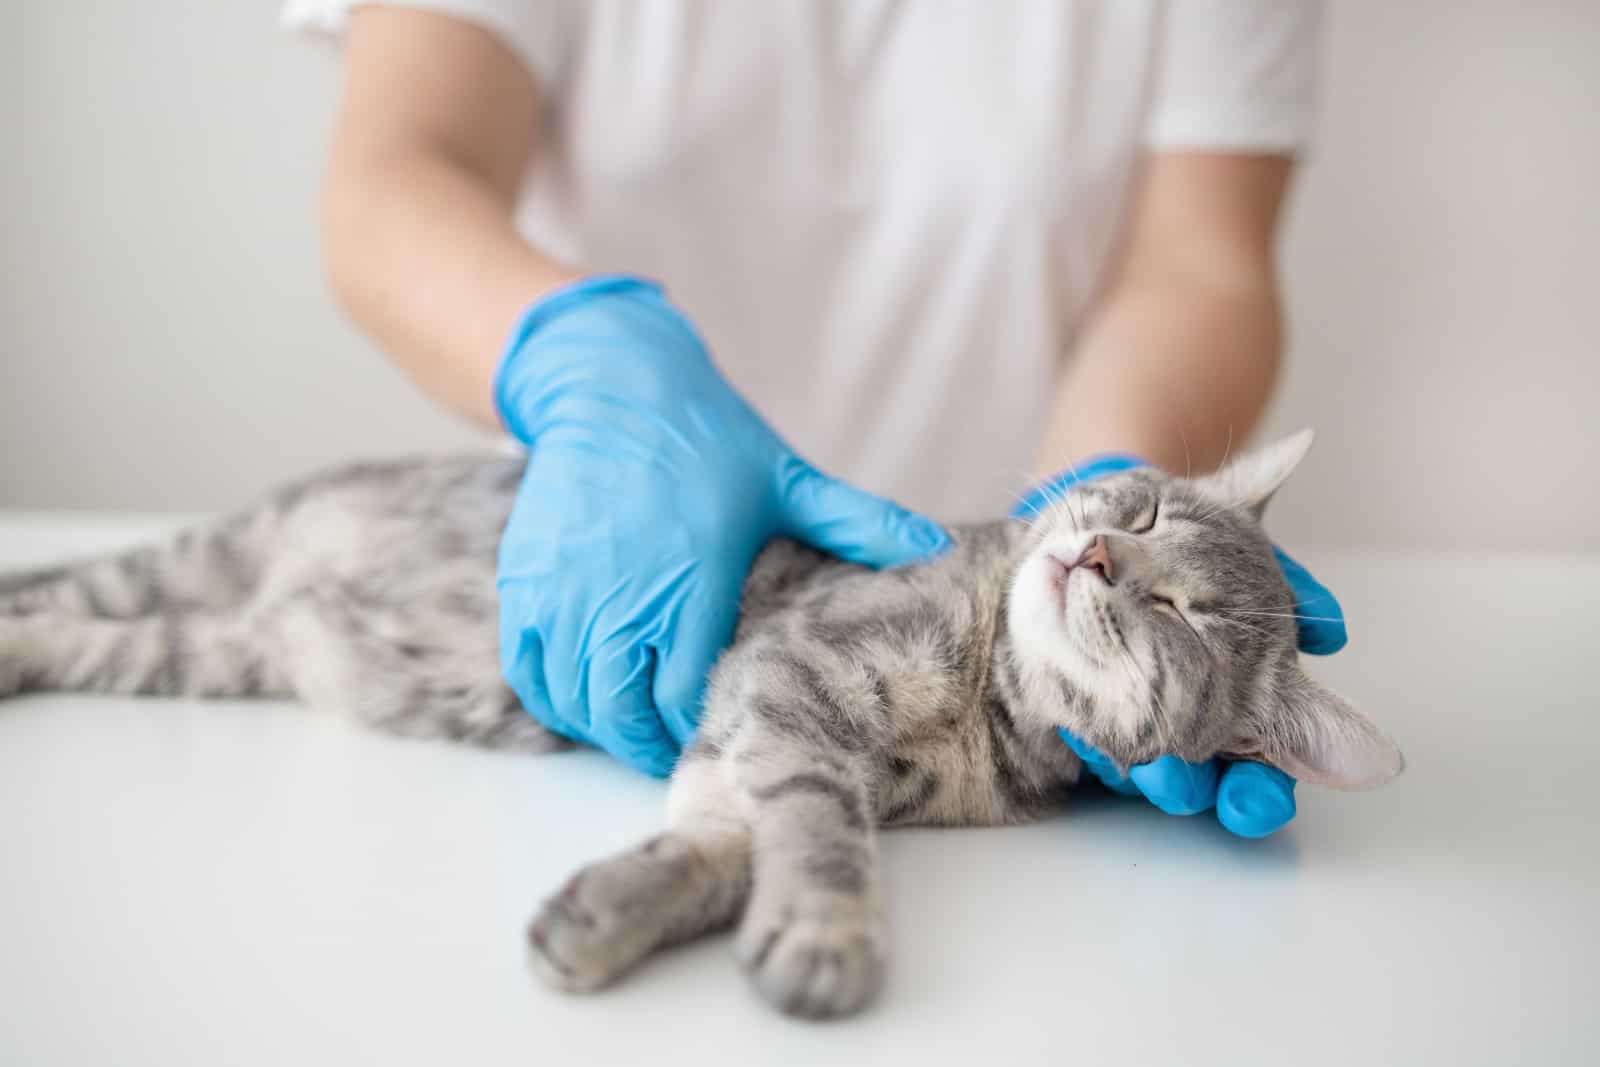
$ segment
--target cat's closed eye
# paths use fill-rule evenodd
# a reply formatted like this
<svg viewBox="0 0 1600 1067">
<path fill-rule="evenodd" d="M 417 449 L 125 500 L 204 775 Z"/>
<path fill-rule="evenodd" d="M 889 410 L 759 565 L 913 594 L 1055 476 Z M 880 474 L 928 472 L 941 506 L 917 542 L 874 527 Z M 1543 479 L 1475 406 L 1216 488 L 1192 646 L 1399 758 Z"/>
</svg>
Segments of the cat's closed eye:
<svg viewBox="0 0 1600 1067">
<path fill-rule="evenodd" d="M 1183 623 L 1195 637 L 1204 643 L 1203 638 L 1186 611 L 1180 607 L 1175 599 L 1164 594 L 1156 593 L 1150 593 L 1150 600 L 1155 610 Z"/>
<path fill-rule="evenodd" d="M 1129 532 L 1135 534 L 1143 534 L 1152 531 L 1157 521 L 1159 510 L 1159 501 L 1151 503 L 1147 511 L 1142 511 L 1129 528 Z"/>
</svg>

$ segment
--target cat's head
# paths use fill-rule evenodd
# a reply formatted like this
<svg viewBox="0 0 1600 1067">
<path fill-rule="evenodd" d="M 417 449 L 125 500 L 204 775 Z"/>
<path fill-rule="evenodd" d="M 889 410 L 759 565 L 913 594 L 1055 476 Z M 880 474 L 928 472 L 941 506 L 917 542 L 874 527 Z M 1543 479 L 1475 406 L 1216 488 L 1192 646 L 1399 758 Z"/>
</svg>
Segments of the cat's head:
<svg viewBox="0 0 1600 1067">
<path fill-rule="evenodd" d="M 1305 431 L 1243 456 L 1210 476 L 1185 480 L 1146 467 L 1083 484 L 1039 517 L 1008 598 L 1008 628 L 1032 707 L 1059 708 L 1059 723 L 1125 767 L 1171 753 L 1195 762 L 1223 754 L 1258 759 L 1304 780 L 1340 788 L 1374 788 L 1398 774 L 1404 763 L 1397 745 L 1354 707 L 1310 677 L 1299 665 L 1292 595 L 1259 522 L 1264 508 L 1311 447 L 1311 431 Z"/>
</svg>

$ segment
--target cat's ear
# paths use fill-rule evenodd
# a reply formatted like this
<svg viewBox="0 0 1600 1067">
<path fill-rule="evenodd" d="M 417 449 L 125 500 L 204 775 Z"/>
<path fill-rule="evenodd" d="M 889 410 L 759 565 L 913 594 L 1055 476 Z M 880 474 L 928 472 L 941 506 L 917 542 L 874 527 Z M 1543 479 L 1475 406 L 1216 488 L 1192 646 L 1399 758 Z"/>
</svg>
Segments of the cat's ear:
<svg viewBox="0 0 1600 1067">
<path fill-rule="evenodd" d="M 1242 455 L 1213 474 L 1194 480 L 1205 493 L 1230 504 L 1247 508 L 1258 521 L 1272 496 L 1286 481 L 1309 451 L 1314 438 L 1313 431 L 1308 428 Z"/>
<path fill-rule="evenodd" d="M 1379 727 L 1345 700 L 1305 673 L 1297 664 L 1288 664 L 1257 726 L 1259 736 L 1254 739 L 1261 760 L 1301 780 L 1337 789 L 1354 790 L 1376 788 L 1397 776 L 1404 769 L 1404 758 L 1397 744 Z"/>
</svg>

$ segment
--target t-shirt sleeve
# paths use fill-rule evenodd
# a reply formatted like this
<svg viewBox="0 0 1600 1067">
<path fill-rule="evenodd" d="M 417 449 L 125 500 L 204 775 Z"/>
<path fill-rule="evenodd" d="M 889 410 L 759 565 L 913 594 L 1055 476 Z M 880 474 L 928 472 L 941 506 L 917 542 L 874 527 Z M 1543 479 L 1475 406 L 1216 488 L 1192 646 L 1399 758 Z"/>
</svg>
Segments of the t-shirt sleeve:
<svg viewBox="0 0 1600 1067">
<path fill-rule="evenodd" d="M 1172 0 L 1167 7 L 1145 136 L 1146 145 L 1158 149 L 1194 148 L 1262 152 L 1291 152 L 1309 143 L 1315 118 L 1322 0 Z"/>
<path fill-rule="evenodd" d="M 350 12 L 360 6 L 383 6 L 423 10 L 458 18 L 490 32 L 522 61 L 540 84 L 558 84 L 568 41 L 568 11 L 565 3 L 506 0 L 386 0 L 376 5 L 367 0 L 286 0 L 281 11 L 281 22 L 290 29 L 337 42 L 346 29 Z"/>
</svg>

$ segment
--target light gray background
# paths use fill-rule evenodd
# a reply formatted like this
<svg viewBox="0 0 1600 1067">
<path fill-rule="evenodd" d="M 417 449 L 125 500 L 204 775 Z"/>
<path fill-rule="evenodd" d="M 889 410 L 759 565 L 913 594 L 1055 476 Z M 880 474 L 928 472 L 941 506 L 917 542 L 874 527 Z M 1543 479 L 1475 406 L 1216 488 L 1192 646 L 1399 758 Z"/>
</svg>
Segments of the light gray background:
<svg viewBox="0 0 1600 1067">
<path fill-rule="evenodd" d="M 0 52 L 5 134 L 0 203 L 0 506 L 208 510 L 236 505 L 270 483 L 343 457 L 443 448 L 479 439 L 427 405 L 335 312 L 319 278 L 314 193 L 338 72 L 327 54 L 278 30 L 275 4 L 31 2 L 8 12 Z M 1317 425 L 1322 444 L 1274 516 L 1274 531 L 1291 544 L 1390 544 L 1442 549 L 1600 550 L 1600 500 L 1589 461 L 1600 442 L 1600 136 L 1600 5 L 1589 2 L 1351 2 L 1332 4 L 1322 135 L 1299 188 L 1287 243 L 1286 272 L 1295 338 L 1273 426 Z"/>
</svg>

